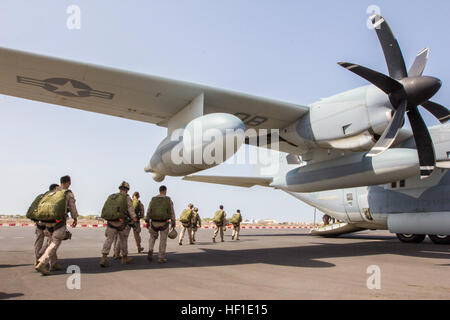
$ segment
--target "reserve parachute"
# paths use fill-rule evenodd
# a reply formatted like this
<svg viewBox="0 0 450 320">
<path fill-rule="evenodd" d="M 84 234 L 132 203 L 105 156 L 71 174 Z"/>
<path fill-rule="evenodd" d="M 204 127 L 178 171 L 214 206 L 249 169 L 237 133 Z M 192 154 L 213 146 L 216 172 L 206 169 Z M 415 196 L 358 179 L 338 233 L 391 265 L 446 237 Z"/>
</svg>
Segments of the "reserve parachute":
<svg viewBox="0 0 450 320">
<path fill-rule="evenodd" d="M 101 217 L 102 218 L 108 221 L 112 221 L 122 219 L 126 216 L 128 210 L 127 201 L 128 194 L 117 193 L 109 196 L 104 205 L 102 210 Z"/>
<path fill-rule="evenodd" d="M 185 223 L 186 224 L 191 223 L 192 216 L 192 212 L 194 212 L 190 209 L 184 209 L 181 214 L 179 219 L 181 223 Z"/>
<path fill-rule="evenodd" d="M 213 220 L 213 222 L 219 225 L 221 225 L 223 223 L 224 217 L 224 211 L 222 210 L 218 210 L 217 212 L 216 210 Z"/>
<path fill-rule="evenodd" d="M 149 208 L 151 208 L 149 217 L 151 220 L 160 221 L 165 221 L 171 219 L 171 202 L 170 197 L 153 197 L 149 205 Z"/>
<path fill-rule="evenodd" d="M 39 202 L 37 209 L 34 214 L 35 220 L 52 222 L 57 220 L 61 220 L 65 219 L 66 213 L 66 194 L 70 191 L 65 189 L 46 193 Z"/>
</svg>

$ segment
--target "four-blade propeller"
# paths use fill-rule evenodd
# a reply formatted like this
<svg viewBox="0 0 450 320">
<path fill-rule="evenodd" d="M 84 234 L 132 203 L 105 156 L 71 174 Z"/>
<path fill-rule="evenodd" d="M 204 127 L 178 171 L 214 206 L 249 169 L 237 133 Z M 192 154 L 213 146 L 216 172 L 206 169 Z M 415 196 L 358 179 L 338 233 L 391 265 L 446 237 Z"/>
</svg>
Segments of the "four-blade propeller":
<svg viewBox="0 0 450 320">
<path fill-rule="evenodd" d="M 421 51 L 417 56 L 408 73 L 400 47 L 389 26 L 383 17 L 374 14 L 371 18 L 382 48 L 388 68 L 389 76 L 355 64 L 339 62 L 339 65 L 367 80 L 387 94 L 395 111 L 393 117 L 382 135 L 367 156 L 372 157 L 380 154 L 389 148 L 394 142 L 396 137 L 404 122 L 405 112 L 410 121 L 419 157 L 421 178 L 428 178 L 435 168 L 435 155 L 432 141 L 428 129 L 417 108 L 420 104 L 431 113 L 442 123 L 446 122 L 450 117 L 449 109 L 428 100 L 433 97 L 440 88 L 442 84 L 439 79 L 422 75 L 428 60 L 429 52 L 428 48 Z"/>
</svg>

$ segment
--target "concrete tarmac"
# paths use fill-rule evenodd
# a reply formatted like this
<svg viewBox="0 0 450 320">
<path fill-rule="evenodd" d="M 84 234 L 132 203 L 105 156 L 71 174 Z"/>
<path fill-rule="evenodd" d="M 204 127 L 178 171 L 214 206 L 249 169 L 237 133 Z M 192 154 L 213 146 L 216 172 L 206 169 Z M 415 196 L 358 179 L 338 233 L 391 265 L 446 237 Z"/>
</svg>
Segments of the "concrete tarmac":
<svg viewBox="0 0 450 320">
<path fill-rule="evenodd" d="M 81 289 L 68 289 L 67 284 L 70 275 L 64 270 L 43 277 L 33 269 L 34 227 L 0 227 L 0 299 L 245 299 L 450 299 L 450 245 L 434 245 L 428 238 L 421 244 L 407 244 L 399 242 L 395 236 L 385 231 L 367 231 L 336 238 L 322 238 L 310 236 L 307 230 L 242 230 L 240 241 L 231 241 L 231 230 L 226 231 L 225 242 L 211 243 L 212 230 L 198 230 L 196 245 L 187 245 L 187 236 L 182 247 L 176 241 L 169 239 L 167 263 L 148 262 L 145 254 L 137 254 L 132 232 L 129 239 L 130 256 L 135 260 L 129 265 L 123 265 L 110 257 L 110 268 L 101 268 L 99 264 L 105 229 L 79 228 L 72 230 L 72 240 L 64 241 L 58 251 L 59 263 L 65 268 L 71 265 L 77 265 L 81 271 L 80 279 Z M 380 273 L 379 282 L 373 282 L 374 275 L 368 266 L 378 266 Z M 148 249 L 148 231 L 143 229 L 142 234 L 144 249 Z M 369 289 L 367 285 L 370 276 L 369 283 L 380 285 L 380 289 Z"/>
</svg>

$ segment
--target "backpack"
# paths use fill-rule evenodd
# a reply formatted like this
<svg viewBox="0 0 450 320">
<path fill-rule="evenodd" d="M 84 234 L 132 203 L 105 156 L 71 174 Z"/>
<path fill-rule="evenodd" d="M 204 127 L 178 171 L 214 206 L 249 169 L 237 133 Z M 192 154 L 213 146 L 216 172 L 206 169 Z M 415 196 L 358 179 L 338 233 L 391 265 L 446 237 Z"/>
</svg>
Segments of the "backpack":
<svg viewBox="0 0 450 320">
<path fill-rule="evenodd" d="M 43 197 L 47 194 L 45 193 L 38 195 L 34 200 L 30 206 L 26 214 L 26 218 L 33 220 L 36 220 L 35 216 L 37 212 L 38 206 Z"/>
<path fill-rule="evenodd" d="M 112 221 L 122 219 L 128 214 L 127 198 L 128 194 L 116 193 L 109 196 L 104 204 L 101 215 L 101 219 L 102 218 L 108 221 Z"/>
<path fill-rule="evenodd" d="M 145 212 L 141 212 L 141 204 L 140 200 L 133 200 L 133 206 L 135 210 L 135 213 L 138 219 L 141 219 L 143 217 L 144 213 Z"/>
<path fill-rule="evenodd" d="M 160 197 L 156 196 L 158 197 L 153 197 L 149 204 L 150 212 L 149 217 L 151 220 L 160 221 L 165 221 L 171 219 L 171 202 L 170 197 Z"/>
<path fill-rule="evenodd" d="M 183 223 L 187 224 L 191 223 L 192 215 L 193 215 L 193 211 L 190 209 L 184 209 L 181 214 L 179 219 L 181 223 Z"/>
<path fill-rule="evenodd" d="M 191 223 L 193 226 L 197 226 L 199 221 L 199 214 L 195 212 L 193 212 L 192 216 Z"/>
<path fill-rule="evenodd" d="M 222 210 L 218 210 L 217 212 L 216 210 L 213 220 L 213 222 L 217 224 L 223 224 L 224 216 L 224 211 Z"/>
<path fill-rule="evenodd" d="M 58 220 L 64 220 L 66 215 L 66 194 L 71 190 L 64 189 L 59 191 L 48 192 L 44 194 L 38 205 L 37 210 L 34 215 L 35 219 L 40 221 L 47 222 L 52 222 Z"/>
<path fill-rule="evenodd" d="M 237 225 L 238 224 L 241 222 L 241 214 L 239 213 L 235 213 L 230 220 L 230 223 L 233 224 Z"/>
</svg>

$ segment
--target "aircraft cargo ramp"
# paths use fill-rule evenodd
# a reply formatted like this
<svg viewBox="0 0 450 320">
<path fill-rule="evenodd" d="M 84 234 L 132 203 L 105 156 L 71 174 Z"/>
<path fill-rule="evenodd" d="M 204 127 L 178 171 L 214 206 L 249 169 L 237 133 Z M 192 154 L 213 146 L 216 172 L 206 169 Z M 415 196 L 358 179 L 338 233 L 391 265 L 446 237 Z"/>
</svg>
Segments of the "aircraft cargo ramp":
<svg viewBox="0 0 450 320">
<path fill-rule="evenodd" d="M 311 235 L 329 237 L 337 236 L 339 235 L 366 230 L 363 228 L 357 227 L 354 225 L 346 223 L 335 223 L 337 224 L 332 224 L 324 226 L 322 226 L 311 229 Z"/>
</svg>

